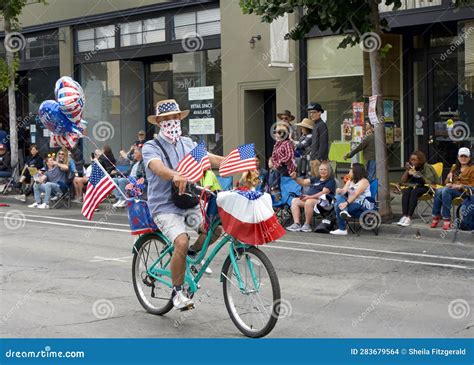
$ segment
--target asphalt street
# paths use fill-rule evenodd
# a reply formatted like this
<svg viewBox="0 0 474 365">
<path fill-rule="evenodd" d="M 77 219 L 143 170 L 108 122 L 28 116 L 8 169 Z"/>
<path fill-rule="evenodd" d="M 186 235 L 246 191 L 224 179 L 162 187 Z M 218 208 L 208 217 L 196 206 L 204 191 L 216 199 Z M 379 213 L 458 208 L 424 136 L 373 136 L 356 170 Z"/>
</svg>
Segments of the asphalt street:
<svg viewBox="0 0 474 365">
<path fill-rule="evenodd" d="M 211 266 L 215 274 L 203 279 L 201 289 L 196 295 L 198 304 L 194 310 L 185 313 L 173 311 L 162 317 L 149 314 L 142 308 L 135 296 L 131 279 L 132 245 L 135 238 L 130 235 L 125 214 L 122 210 L 113 214 L 98 212 L 91 223 L 81 216 L 79 209 L 51 210 L 28 209 L 25 205 L 14 204 L 0 208 L 0 255 L 2 274 L 0 316 L 0 337 L 242 337 L 231 321 L 224 306 L 219 271 L 227 252 L 223 249 Z M 282 315 L 269 337 L 474 337 L 474 237 L 455 243 L 441 237 L 416 239 L 382 229 L 379 237 L 365 231 L 359 236 L 336 237 L 312 233 L 289 233 L 282 239 L 262 248 L 275 266 L 279 279 L 283 298 Z"/>
</svg>

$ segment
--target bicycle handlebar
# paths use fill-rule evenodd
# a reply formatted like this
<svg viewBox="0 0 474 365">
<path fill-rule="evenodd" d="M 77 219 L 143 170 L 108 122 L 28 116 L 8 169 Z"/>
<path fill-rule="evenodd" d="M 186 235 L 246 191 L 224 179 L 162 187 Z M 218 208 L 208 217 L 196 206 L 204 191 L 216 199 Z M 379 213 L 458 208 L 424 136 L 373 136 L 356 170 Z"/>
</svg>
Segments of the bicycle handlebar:
<svg viewBox="0 0 474 365">
<path fill-rule="evenodd" d="M 191 189 L 193 189 L 199 192 L 200 193 L 204 191 L 205 192 L 215 197 L 216 195 L 216 193 L 204 187 L 198 185 L 194 183 L 188 183 Z"/>
</svg>

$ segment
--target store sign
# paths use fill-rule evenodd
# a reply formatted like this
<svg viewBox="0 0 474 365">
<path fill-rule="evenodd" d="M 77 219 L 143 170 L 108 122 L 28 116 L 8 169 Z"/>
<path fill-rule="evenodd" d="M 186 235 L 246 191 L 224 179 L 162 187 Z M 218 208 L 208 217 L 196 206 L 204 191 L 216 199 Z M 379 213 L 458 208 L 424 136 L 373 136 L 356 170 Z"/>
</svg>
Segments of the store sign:
<svg viewBox="0 0 474 365">
<path fill-rule="evenodd" d="M 189 133 L 192 135 L 196 135 L 215 134 L 214 98 L 214 86 L 207 86 L 205 87 L 192 87 L 188 89 L 188 96 L 190 112 L 189 123 L 190 128 Z"/>
</svg>

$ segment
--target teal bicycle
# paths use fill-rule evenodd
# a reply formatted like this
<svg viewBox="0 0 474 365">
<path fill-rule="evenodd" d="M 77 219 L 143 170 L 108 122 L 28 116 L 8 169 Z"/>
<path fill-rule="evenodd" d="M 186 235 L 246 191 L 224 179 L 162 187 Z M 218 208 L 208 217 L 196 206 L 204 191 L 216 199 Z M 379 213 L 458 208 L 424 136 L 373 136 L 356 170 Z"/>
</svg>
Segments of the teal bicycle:
<svg viewBox="0 0 474 365">
<path fill-rule="evenodd" d="M 223 247 L 227 245 L 229 254 L 225 260 L 221 270 L 220 277 L 223 287 L 223 293 L 225 305 L 231 319 L 237 328 L 246 336 L 255 338 L 265 336 L 271 332 L 279 318 L 281 299 L 279 281 L 275 270 L 269 258 L 257 247 L 244 244 L 229 235 L 225 234 L 215 243 L 210 254 L 206 257 L 213 233 L 220 224 L 220 220 L 217 216 L 209 227 L 207 235 L 201 251 L 194 257 L 187 256 L 184 288 L 191 299 L 200 288 L 199 282 L 206 269 Z M 173 307 L 171 296 L 172 289 L 170 264 L 174 249 L 172 244 L 161 232 L 157 231 L 140 236 L 134 245 L 133 250 L 132 272 L 134 290 L 141 305 L 150 313 L 157 315 L 166 315 Z M 205 259 L 199 271 L 195 267 Z M 215 197 L 214 193 L 207 190 L 205 193 Z"/>
</svg>

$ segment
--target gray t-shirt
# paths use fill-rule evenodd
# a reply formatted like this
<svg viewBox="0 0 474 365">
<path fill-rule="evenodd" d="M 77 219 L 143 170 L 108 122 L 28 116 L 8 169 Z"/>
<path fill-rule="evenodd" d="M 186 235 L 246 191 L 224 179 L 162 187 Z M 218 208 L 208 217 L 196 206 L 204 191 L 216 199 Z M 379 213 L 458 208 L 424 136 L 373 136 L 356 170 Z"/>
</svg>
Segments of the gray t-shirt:
<svg viewBox="0 0 474 365">
<path fill-rule="evenodd" d="M 45 174 L 47 178 L 47 182 L 56 183 L 60 181 L 64 183 L 65 183 L 66 179 L 66 172 L 61 170 L 58 166 L 56 166 L 52 169 L 46 171 Z"/>
<path fill-rule="evenodd" d="M 169 166 L 163 153 L 154 140 L 145 143 L 142 150 L 143 158 L 146 169 L 146 175 L 148 183 L 148 204 L 150 211 L 153 216 L 157 214 L 169 214 L 171 213 L 183 215 L 185 211 L 176 207 L 171 199 L 171 187 L 172 182 L 163 179 L 156 175 L 148 168 L 150 161 L 157 159 L 162 161 L 165 166 Z M 189 137 L 180 137 L 175 146 L 159 136 L 158 139 L 170 158 L 174 170 L 182 158 L 194 148 L 195 144 Z"/>
</svg>

